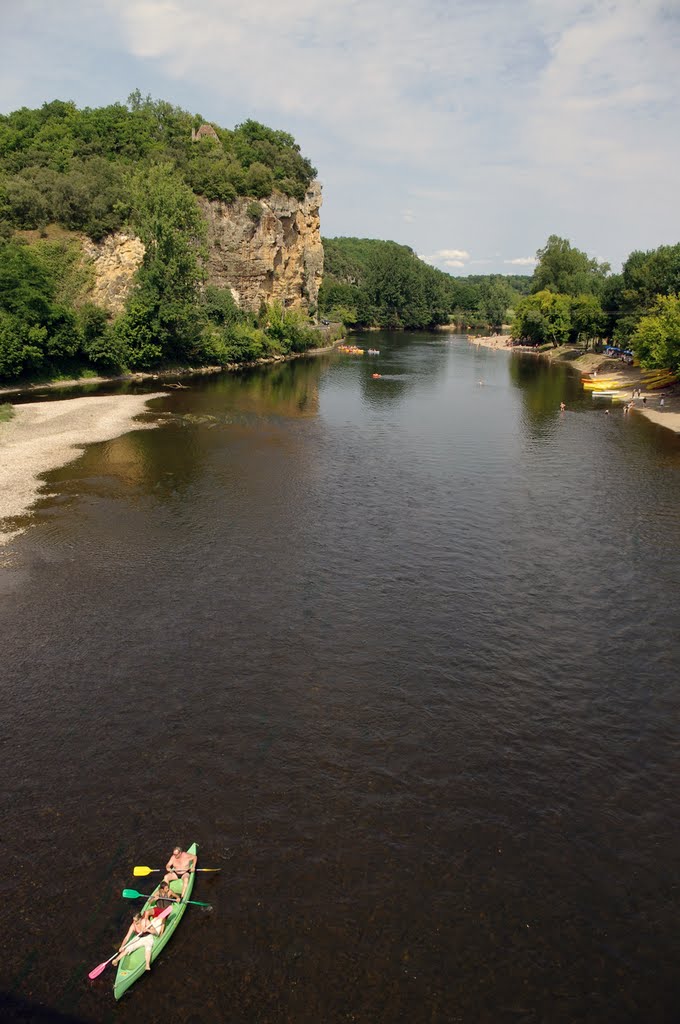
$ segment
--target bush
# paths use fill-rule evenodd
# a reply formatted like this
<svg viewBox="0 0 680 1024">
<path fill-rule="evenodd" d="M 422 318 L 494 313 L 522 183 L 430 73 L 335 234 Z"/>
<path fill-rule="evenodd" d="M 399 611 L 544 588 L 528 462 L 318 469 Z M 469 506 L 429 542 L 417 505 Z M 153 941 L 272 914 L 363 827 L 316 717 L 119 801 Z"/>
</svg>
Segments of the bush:
<svg viewBox="0 0 680 1024">
<path fill-rule="evenodd" d="M 254 196 L 257 198 L 264 198 L 268 196 L 272 193 L 274 186 L 274 178 L 270 169 L 261 163 L 255 162 L 247 169 L 245 177 L 245 184 L 246 194 Z"/>
<path fill-rule="evenodd" d="M 227 344 L 227 361 L 236 363 L 253 361 L 263 356 L 265 349 L 265 339 L 262 331 L 246 323 L 242 323 L 234 326 L 229 333 Z"/>
</svg>

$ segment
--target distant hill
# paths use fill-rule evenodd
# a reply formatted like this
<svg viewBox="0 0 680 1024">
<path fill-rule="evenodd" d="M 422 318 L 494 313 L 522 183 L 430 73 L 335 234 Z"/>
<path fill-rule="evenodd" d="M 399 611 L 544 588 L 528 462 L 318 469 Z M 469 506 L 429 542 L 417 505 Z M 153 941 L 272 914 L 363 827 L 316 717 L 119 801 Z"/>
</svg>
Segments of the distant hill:
<svg viewBox="0 0 680 1024">
<path fill-rule="evenodd" d="M 519 275 L 477 275 L 466 277 L 453 277 L 422 261 L 411 248 L 394 242 L 348 237 L 324 238 L 324 279 L 319 295 L 319 312 L 332 319 L 337 319 L 352 327 L 379 327 L 389 329 L 431 328 L 451 322 L 459 323 L 461 327 L 500 327 L 509 309 L 530 289 L 531 277 Z"/>
</svg>

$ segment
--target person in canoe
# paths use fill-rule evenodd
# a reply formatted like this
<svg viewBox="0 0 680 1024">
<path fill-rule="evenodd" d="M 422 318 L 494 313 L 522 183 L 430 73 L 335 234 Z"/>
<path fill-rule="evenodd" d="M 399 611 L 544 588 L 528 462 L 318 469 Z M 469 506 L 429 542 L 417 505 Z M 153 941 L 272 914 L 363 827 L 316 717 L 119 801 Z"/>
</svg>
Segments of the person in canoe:
<svg viewBox="0 0 680 1024">
<path fill-rule="evenodd" d="M 164 881 L 168 882 L 181 878 L 183 885 L 181 897 L 184 898 L 191 874 L 194 873 L 197 859 L 197 855 L 188 853 L 179 847 L 173 849 L 172 855 L 166 866 L 167 873 L 164 877 Z"/>
<path fill-rule="evenodd" d="M 168 901 L 180 901 L 180 896 L 171 890 L 167 882 L 163 880 L 160 884 L 154 897 L 154 901 L 150 907 L 144 911 L 144 915 L 148 920 L 152 920 L 159 916 L 168 905 Z"/>
<path fill-rule="evenodd" d="M 138 912 L 133 917 L 131 925 L 120 947 L 118 956 L 112 961 L 112 965 L 116 966 L 122 958 L 139 948 L 144 948 L 146 964 L 146 970 L 151 970 L 151 955 L 154 937 L 162 935 L 166 921 L 156 922 L 148 920 Z"/>
</svg>

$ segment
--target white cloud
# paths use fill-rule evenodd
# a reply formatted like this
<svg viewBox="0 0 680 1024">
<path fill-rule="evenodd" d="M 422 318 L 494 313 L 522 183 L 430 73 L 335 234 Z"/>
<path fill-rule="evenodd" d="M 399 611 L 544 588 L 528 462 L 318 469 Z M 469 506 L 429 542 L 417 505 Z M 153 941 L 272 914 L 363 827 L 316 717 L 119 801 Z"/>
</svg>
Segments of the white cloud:
<svg viewBox="0 0 680 1024">
<path fill-rule="evenodd" d="M 518 266 L 533 266 L 537 264 L 537 259 L 534 257 L 519 257 L 511 259 L 505 259 L 503 264 Z"/>
<path fill-rule="evenodd" d="M 465 250 L 459 249 L 441 249 L 436 252 L 433 257 L 434 260 L 457 260 L 465 262 L 471 259 L 470 253 Z"/>
</svg>

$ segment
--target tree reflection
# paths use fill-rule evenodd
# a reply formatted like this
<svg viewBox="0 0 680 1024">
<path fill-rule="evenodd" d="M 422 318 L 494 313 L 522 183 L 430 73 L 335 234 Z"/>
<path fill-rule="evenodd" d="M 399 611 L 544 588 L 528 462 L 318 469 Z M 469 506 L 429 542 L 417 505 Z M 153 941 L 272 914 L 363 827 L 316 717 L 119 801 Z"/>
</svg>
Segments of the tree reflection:
<svg viewBox="0 0 680 1024">
<path fill-rule="evenodd" d="M 543 434 L 546 427 L 560 415 L 560 403 L 565 402 L 568 408 L 583 405 L 583 394 L 579 378 L 566 367 L 531 355 L 517 353 L 509 360 L 509 371 L 510 379 L 520 392 L 529 424 L 536 433 Z"/>
</svg>

